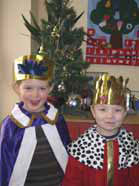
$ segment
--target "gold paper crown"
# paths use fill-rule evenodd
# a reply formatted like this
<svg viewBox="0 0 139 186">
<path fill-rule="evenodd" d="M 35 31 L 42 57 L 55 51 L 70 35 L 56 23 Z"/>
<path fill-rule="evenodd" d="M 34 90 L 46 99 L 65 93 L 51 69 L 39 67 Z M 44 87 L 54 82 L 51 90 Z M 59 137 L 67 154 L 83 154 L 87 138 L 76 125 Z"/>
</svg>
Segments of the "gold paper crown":
<svg viewBox="0 0 139 186">
<path fill-rule="evenodd" d="M 20 80 L 33 79 L 47 80 L 51 80 L 53 75 L 53 62 L 49 59 L 44 51 L 43 47 L 40 47 L 40 51 L 35 55 L 28 55 L 22 56 L 16 59 L 15 58 L 14 67 L 14 80 L 16 81 Z"/>
<path fill-rule="evenodd" d="M 93 104 L 105 104 L 116 105 L 120 105 L 126 107 L 127 105 L 127 90 L 130 90 L 126 88 L 129 79 L 127 79 L 124 81 L 122 76 L 116 79 L 114 76 L 111 76 L 107 73 L 104 74 L 99 76 L 97 80 L 96 79 L 95 87 L 95 91 L 93 99 Z"/>
</svg>

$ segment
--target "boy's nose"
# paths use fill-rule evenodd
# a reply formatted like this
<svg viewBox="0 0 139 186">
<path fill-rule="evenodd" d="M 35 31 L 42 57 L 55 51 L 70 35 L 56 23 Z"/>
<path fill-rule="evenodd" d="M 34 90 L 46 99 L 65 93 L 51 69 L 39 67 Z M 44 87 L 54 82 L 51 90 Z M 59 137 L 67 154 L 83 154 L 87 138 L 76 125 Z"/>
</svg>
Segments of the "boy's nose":
<svg viewBox="0 0 139 186">
<path fill-rule="evenodd" d="M 32 95 L 34 98 L 35 96 L 35 98 L 39 96 L 39 91 L 35 89 L 36 90 L 33 90 Z"/>
<path fill-rule="evenodd" d="M 113 112 L 111 111 L 110 110 L 107 114 L 108 117 L 111 118 L 113 117 Z"/>
</svg>

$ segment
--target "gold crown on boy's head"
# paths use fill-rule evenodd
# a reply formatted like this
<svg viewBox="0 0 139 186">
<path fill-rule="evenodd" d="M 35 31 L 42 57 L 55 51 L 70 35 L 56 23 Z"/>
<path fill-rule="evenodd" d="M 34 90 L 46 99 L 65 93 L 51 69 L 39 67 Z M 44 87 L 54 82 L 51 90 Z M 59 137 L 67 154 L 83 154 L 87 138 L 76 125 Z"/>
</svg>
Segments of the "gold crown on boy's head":
<svg viewBox="0 0 139 186">
<path fill-rule="evenodd" d="M 109 73 L 105 73 L 101 75 L 100 75 L 96 81 L 95 86 L 95 92 L 94 94 L 92 103 L 95 104 L 105 104 L 116 105 L 120 105 L 126 107 L 127 103 L 126 97 L 127 89 L 126 85 L 127 85 L 129 79 L 127 79 L 124 81 L 122 76 L 118 77 L 120 78 L 115 78 L 115 77 L 108 74 Z"/>
<path fill-rule="evenodd" d="M 15 58 L 14 67 L 14 80 L 16 81 L 20 80 L 33 79 L 47 80 L 51 80 L 52 79 L 53 71 L 53 65 L 52 61 L 48 58 L 43 49 L 43 47 L 40 47 L 40 51 L 35 55 L 28 55 L 22 56 L 16 59 Z"/>
</svg>

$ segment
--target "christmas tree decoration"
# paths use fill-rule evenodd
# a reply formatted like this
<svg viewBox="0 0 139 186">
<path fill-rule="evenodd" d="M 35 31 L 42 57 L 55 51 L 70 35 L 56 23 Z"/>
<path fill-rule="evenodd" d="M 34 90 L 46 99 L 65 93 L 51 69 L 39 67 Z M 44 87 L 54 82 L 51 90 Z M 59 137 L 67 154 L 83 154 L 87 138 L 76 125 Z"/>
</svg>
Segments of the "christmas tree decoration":
<svg viewBox="0 0 139 186">
<path fill-rule="evenodd" d="M 52 31 L 51 36 L 52 38 L 57 40 L 58 39 L 60 38 L 60 34 L 58 29 L 57 26 L 55 26 Z"/>
<path fill-rule="evenodd" d="M 64 92 L 65 90 L 64 82 L 62 81 L 58 86 L 58 91 L 60 92 Z"/>
<path fill-rule="evenodd" d="M 67 108 L 65 110 L 67 114 L 76 115 L 82 114 L 82 100 L 81 96 L 73 93 L 71 93 L 71 96 L 70 94 L 66 103 Z"/>
<path fill-rule="evenodd" d="M 72 93 L 76 95 L 81 95 L 84 85 L 88 82 L 88 78 L 86 72 L 90 64 L 85 61 L 83 55 L 82 48 L 82 44 L 86 35 L 85 31 L 84 31 L 83 27 L 77 27 L 76 29 L 76 24 L 83 14 L 83 12 L 76 16 L 76 12 L 74 8 L 71 4 L 71 0 L 44 0 L 44 6 L 47 14 L 46 18 L 41 19 L 39 23 L 37 22 L 37 18 L 30 12 L 31 18 L 31 23 L 22 15 L 25 25 L 30 32 L 33 39 L 37 42 L 38 46 L 42 45 L 46 51 L 48 57 L 54 62 L 54 66 L 53 89 L 51 95 L 57 100 L 61 100 L 65 104 L 63 107 L 67 106 L 71 106 L 70 104 L 66 104 L 70 97 Z M 77 103 L 74 102 L 73 105 Z M 58 106 L 62 104 L 57 104 Z M 62 109 L 65 110 L 67 109 Z"/>
<path fill-rule="evenodd" d="M 91 104 L 92 100 L 91 102 L 91 97 L 88 96 L 82 99 L 81 109 L 85 111 L 89 111 L 90 109 Z"/>
<path fill-rule="evenodd" d="M 73 108 L 76 107 L 80 107 L 81 103 L 81 96 L 73 94 L 71 94 L 68 99 L 67 104 L 70 105 L 68 106 Z"/>
<path fill-rule="evenodd" d="M 102 27 L 106 26 L 107 23 L 106 20 L 103 20 L 100 24 L 99 22 L 99 26 Z"/>
<path fill-rule="evenodd" d="M 108 15 L 104 15 L 104 20 L 108 21 L 110 18 L 110 16 Z"/>
<path fill-rule="evenodd" d="M 117 22 L 117 27 L 119 31 L 121 30 L 123 23 L 124 22 L 120 20 L 118 21 Z"/>
<path fill-rule="evenodd" d="M 105 6 L 106 8 L 110 8 L 111 6 L 111 0 L 107 0 Z"/>
</svg>

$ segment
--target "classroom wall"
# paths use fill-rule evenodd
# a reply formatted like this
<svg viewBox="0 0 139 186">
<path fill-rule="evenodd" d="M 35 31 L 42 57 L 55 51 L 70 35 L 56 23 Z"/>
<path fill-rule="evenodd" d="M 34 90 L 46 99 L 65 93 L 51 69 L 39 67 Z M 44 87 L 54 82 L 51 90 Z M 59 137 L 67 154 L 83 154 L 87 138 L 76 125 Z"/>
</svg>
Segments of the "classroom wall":
<svg viewBox="0 0 139 186">
<path fill-rule="evenodd" d="M 31 0 L 0 0 L 0 39 L 1 45 L 0 56 L 0 91 L 0 120 L 8 114 L 9 114 L 11 109 L 13 105 L 17 100 L 17 95 L 13 92 L 12 87 L 13 74 L 12 71 L 13 63 L 14 59 L 25 54 L 26 54 L 30 53 L 31 43 L 30 35 L 23 24 L 23 19 L 22 21 L 21 15 L 22 13 L 27 17 L 30 19 L 29 15 L 29 11 L 31 8 Z"/>
<path fill-rule="evenodd" d="M 1 25 L 0 34 L 1 47 L 0 54 L 1 58 L 0 59 L 0 83 L 1 81 L 0 88 L 0 120 L 10 113 L 10 111 L 14 103 L 18 101 L 18 98 L 12 89 L 12 76 L 13 78 L 12 68 L 14 59 L 20 56 L 30 53 L 31 49 L 36 45 L 31 41 L 30 34 L 27 30 L 23 23 L 22 19 L 21 14 L 24 14 L 27 19 L 30 20 L 30 15 L 28 11 L 33 10 L 34 14 L 38 17 L 38 21 L 42 17 L 47 17 L 43 4 L 43 0 L 0 0 L 0 27 Z M 91 65 L 88 71 L 99 72 L 109 72 L 117 76 L 122 75 L 126 78 L 126 76 L 130 78 L 129 86 L 132 90 L 139 91 L 139 82 L 138 84 L 139 76 L 139 67 L 124 66 L 100 65 Z M 86 31 L 87 25 L 87 0 L 72 0 L 72 4 L 75 8 L 78 15 L 84 10 L 84 14 L 76 26 L 83 26 Z M 85 52 L 85 42 L 83 45 L 83 49 Z M 138 93 L 135 94 L 139 97 Z"/>
</svg>

